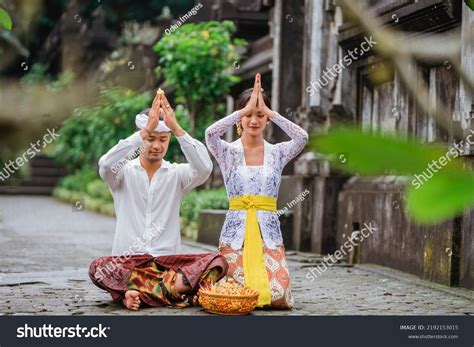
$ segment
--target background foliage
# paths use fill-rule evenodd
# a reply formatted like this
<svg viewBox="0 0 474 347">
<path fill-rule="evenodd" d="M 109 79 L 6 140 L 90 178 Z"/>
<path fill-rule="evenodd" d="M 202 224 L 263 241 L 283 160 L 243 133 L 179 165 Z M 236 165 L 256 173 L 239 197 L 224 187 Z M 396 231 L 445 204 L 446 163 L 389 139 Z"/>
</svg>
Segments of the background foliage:
<svg viewBox="0 0 474 347">
<path fill-rule="evenodd" d="M 244 46 L 245 41 L 238 39 L 233 39 L 232 35 L 236 30 L 234 23 L 229 21 L 218 22 L 214 21 L 197 23 L 183 24 L 171 34 L 165 36 L 154 46 L 154 50 L 160 54 L 159 65 L 155 71 L 159 77 L 164 76 L 167 84 L 174 89 L 176 103 L 182 103 L 189 113 L 191 134 L 196 134 L 197 138 L 202 139 L 205 128 L 212 122 L 216 113 L 221 114 L 225 111 L 224 99 L 233 84 L 240 80 L 230 72 L 234 63 L 240 58 L 237 49 Z"/>
</svg>

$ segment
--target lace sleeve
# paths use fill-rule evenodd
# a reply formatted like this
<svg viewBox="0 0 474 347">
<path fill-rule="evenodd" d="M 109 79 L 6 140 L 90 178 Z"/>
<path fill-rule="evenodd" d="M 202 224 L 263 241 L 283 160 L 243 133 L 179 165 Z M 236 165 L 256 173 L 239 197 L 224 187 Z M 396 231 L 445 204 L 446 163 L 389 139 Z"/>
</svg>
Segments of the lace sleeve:
<svg viewBox="0 0 474 347">
<path fill-rule="evenodd" d="M 240 117 L 238 111 L 236 111 L 224 118 L 216 122 L 207 128 L 205 132 L 205 138 L 207 146 L 209 150 L 214 156 L 219 164 L 220 165 L 224 163 L 224 154 L 229 144 L 221 138 L 231 127 L 239 121 Z"/>
<path fill-rule="evenodd" d="M 292 140 L 284 142 L 278 144 L 278 148 L 282 159 L 282 167 L 284 167 L 287 163 L 298 155 L 304 148 L 308 140 L 308 133 L 302 128 L 276 112 L 275 111 L 275 116 L 271 120 L 281 128 Z"/>
</svg>

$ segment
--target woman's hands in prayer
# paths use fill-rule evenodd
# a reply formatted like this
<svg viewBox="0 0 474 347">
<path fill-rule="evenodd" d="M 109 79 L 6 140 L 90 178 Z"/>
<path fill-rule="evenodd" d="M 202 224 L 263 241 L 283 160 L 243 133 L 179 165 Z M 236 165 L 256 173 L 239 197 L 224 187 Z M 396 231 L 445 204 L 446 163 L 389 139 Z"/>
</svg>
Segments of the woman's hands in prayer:
<svg viewBox="0 0 474 347">
<path fill-rule="evenodd" d="M 252 94 L 247 104 L 240 112 L 240 116 L 243 117 L 251 114 L 256 111 L 265 115 L 271 119 L 274 119 L 275 114 L 265 103 L 263 99 L 263 91 L 261 83 L 261 76 L 258 72 L 255 77 L 254 85 L 253 89 Z"/>
</svg>

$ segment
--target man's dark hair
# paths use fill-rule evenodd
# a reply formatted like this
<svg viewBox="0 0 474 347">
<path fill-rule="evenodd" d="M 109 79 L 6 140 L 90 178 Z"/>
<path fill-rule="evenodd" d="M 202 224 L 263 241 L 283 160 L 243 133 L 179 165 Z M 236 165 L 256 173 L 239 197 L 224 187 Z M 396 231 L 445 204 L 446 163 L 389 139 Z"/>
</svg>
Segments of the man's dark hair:
<svg viewBox="0 0 474 347">
<path fill-rule="evenodd" d="M 149 111 L 150 113 L 151 108 L 147 108 L 138 113 L 140 114 L 144 114 L 148 116 L 149 116 Z"/>
</svg>

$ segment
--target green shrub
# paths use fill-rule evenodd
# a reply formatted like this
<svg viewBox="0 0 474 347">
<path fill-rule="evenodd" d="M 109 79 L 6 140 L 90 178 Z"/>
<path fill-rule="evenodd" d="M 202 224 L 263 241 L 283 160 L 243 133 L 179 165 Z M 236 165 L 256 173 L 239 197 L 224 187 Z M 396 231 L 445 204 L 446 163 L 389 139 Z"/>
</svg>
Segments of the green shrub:
<svg viewBox="0 0 474 347">
<path fill-rule="evenodd" d="M 86 191 L 87 193 L 90 197 L 100 199 L 109 202 L 113 202 L 113 198 L 108 186 L 106 182 L 99 178 L 98 178 L 87 184 Z"/>
<path fill-rule="evenodd" d="M 199 212 L 204 209 L 228 209 L 228 203 L 227 196 L 225 188 L 218 188 L 220 189 L 206 190 L 194 190 L 188 193 L 184 198 L 181 207 L 181 216 L 189 221 L 198 222 Z"/>
<path fill-rule="evenodd" d="M 98 175 L 96 171 L 91 169 L 86 168 L 86 169 L 76 171 L 73 175 L 71 175 L 61 178 L 56 186 L 72 191 L 86 193 L 88 184 L 98 179 Z"/>
<path fill-rule="evenodd" d="M 174 94 L 176 103 L 183 104 L 189 112 L 190 128 L 190 133 L 195 135 L 199 139 L 203 139 L 205 129 L 212 121 L 216 114 L 222 114 L 225 110 L 225 96 L 230 92 L 230 88 L 241 79 L 237 76 L 231 73 L 240 58 L 238 50 L 246 44 L 244 40 L 233 37 L 233 33 L 237 30 L 235 24 L 231 21 L 209 21 L 205 22 L 184 24 L 171 35 L 165 35 L 152 47 L 160 56 L 159 65 L 155 70 L 158 77 L 165 77 L 166 84 L 174 87 Z"/>
<path fill-rule="evenodd" d="M 71 191 L 68 190 L 64 188 L 59 187 L 55 187 L 52 194 L 54 197 L 62 201 L 69 202 L 71 199 Z"/>
</svg>

